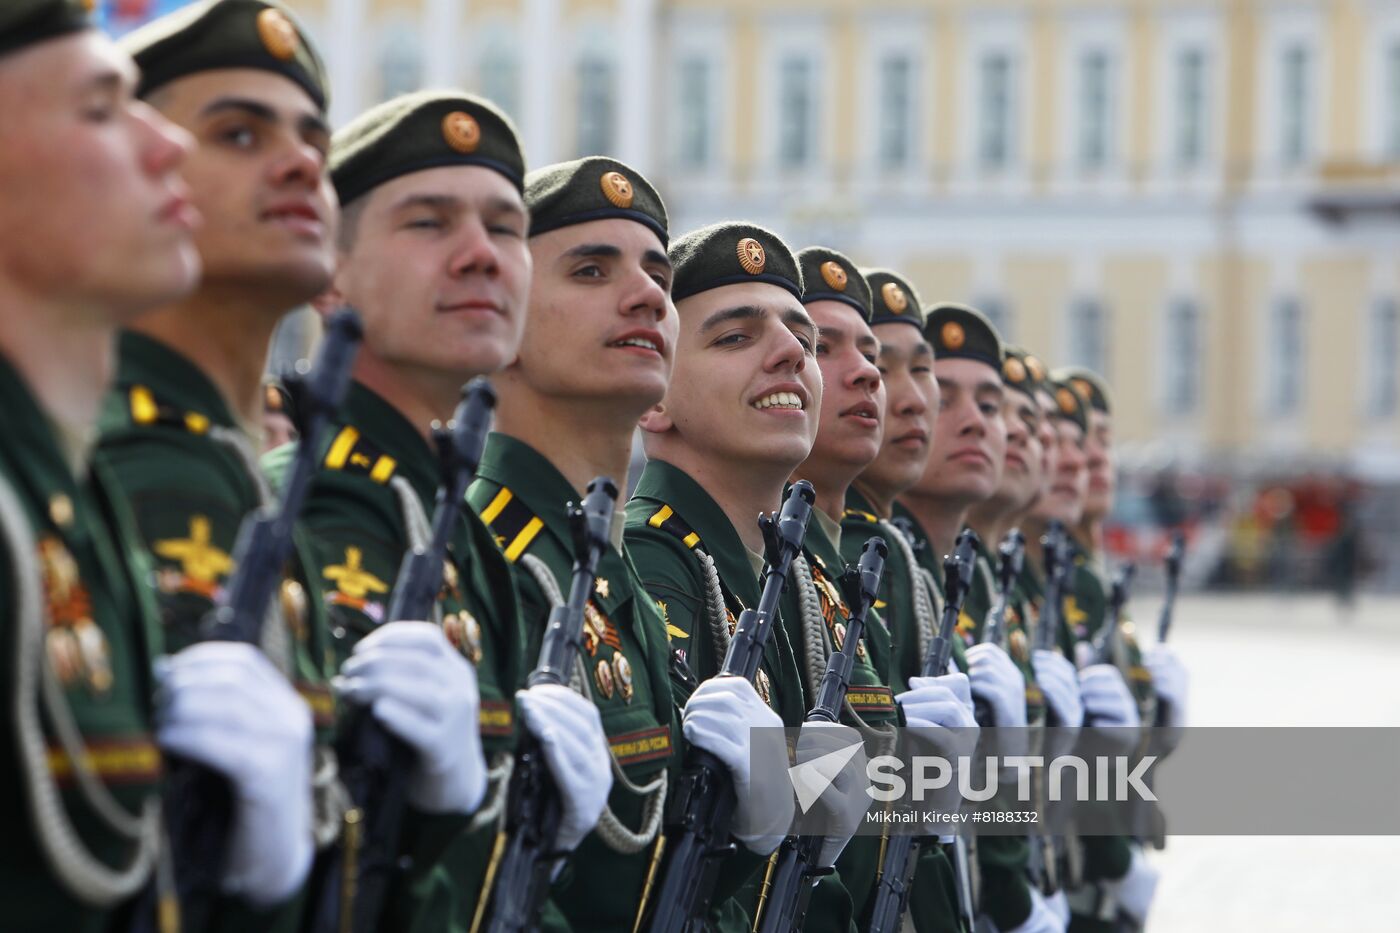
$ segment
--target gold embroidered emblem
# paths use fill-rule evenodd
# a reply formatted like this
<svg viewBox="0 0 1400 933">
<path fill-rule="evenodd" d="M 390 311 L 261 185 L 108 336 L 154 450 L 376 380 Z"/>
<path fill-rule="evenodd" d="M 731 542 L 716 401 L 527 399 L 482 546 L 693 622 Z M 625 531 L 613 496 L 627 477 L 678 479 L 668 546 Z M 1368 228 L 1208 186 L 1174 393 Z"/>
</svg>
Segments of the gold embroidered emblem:
<svg viewBox="0 0 1400 933">
<path fill-rule="evenodd" d="M 596 576 L 594 588 L 595 592 L 600 598 L 607 599 L 610 595 L 610 582 L 605 578 Z"/>
<path fill-rule="evenodd" d="M 441 126 L 444 139 L 453 150 L 463 154 L 470 154 L 478 148 L 481 138 L 481 130 L 477 121 L 469 114 L 463 111 L 453 111 L 444 117 Z"/>
<path fill-rule="evenodd" d="M 158 540 L 152 547 L 157 556 L 179 563 L 183 577 L 177 588 L 213 599 L 220 581 L 233 570 L 233 560 L 229 554 L 211 543 L 213 526 L 206 516 L 197 514 L 190 517 L 188 538 Z"/>
<path fill-rule="evenodd" d="M 848 277 L 846 271 L 839 263 L 830 260 L 823 263 L 820 267 L 820 273 L 827 285 L 839 292 L 844 292 L 848 283 Z"/>
<path fill-rule="evenodd" d="M 881 289 L 881 294 L 885 303 L 892 313 L 897 315 L 903 313 L 908 306 L 908 299 L 904 291 L 896 282 L 886 282 Z"/>
<path fill-rule="evenodd" d="M 949 349 L 955 350 L 959 349 L 964 345 L 966 337 L 964 329 L 957 322 L 949 321 L 944 324 L 940 332 L 941 342 Z"/>
<path fill-rule="evenodd" d="M 600 184 L 605 198 L 616 207 L 626 209 L 632 205 L 634 198 L 634 191 L 630 180 L 620 172 L 610 171 L 601 176 Z"/>
<path fill-rule="evenodd" d="M 259 37 L 269 54 L 280 60 L 287 61 L 294 58 L 300 45 L 300 41 L 297 31 L 289 19 L 281 11 L 271 8 L 266 8 L 258 14 L 256 23 Z"/>
<path fill-rule="evenodd" d="M 752 275 L 758 275 L 764 270 L 766 263 L 766 256 L 763 246 L 755 239 L 746 236 L 737 243 L 737 254 L 739 262 L 744 271 Z"/>
<path fill-rule="evenodd" d="M 362 550 L 356 547 L 346 547 L 345 564 L 328 566 L 323 571 L 323 577 L 336 585 L 337 592 L 350 600 L 361 604 L 371 594 L 381 594 L 389 592 L 389 585 L 362 568 Z"/>
</svg>

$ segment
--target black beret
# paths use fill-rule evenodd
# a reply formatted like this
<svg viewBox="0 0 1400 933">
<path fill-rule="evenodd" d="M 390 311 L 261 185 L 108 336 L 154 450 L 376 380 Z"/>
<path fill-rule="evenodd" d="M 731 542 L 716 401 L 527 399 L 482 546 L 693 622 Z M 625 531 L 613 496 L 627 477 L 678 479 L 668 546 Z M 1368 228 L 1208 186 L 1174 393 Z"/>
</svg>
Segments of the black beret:
<svg viewBox="0 0 1400 933">
<path fill-rule="evenodd" d="M 674 270 L 672 297 L 677 302 L 701 292 L 729 285 L 756 282 L 774 284 L 788 291 L 799 301 L 803 300 L 803 278 L 795 256 L 778 236 L 762 227 L 748 222 L 729 222 L 708 226 L 687 234 L 670 246 L 669 254 Z"/>
<path fill-rule="evenodd" d="M 483 166 L 499 172 L 523 193 L 525 160 L 514 127 L 504 113 L 484 99 L 461 92 L 425 91 L 399 96 L 366 111 L 334 135 L 329 161 L 331 176 L 342 205 L 346 205 L 378 186 L 402 175 L 432 168 L 459 165 Z"/>
<path fill-rule="evenodd" d="M 5 0 L 0 6 L 0 54 L 18 50 L 33 44 L 94 27 L 91 17 L 95 4 L 94 0 Z"/>
<path fill-rule="evenodd" d="M 1047 383 L 1055 399 L 1057 417 L 1077 424 L 1087 435 L 1089 401 L 1070 380 L 1061 381 L 1052 376 Z"/>
<path fill-rule="evenodd" d="M 1002 369 L 1003 383 L 1008 387 L 1016 389 L 1033 398 L 1038 391 L 1048 391 L 1044 383 L 1046 373 L 1042 363 L 1024 348 L 1005 345 Z"/>
<path fill-rule="evenodd" d="M 1002 369 L 1003 355 L 1002 342 L 994 326 L 982 313 L 968 306 L 952 303 L 940 303 L 928 309 L 925 314 L 924 331 L 925 337 L 933 347 L 936 359 L 966 358 L 985 363 L 1000 373 Z"/>
<path fill-rule="evenodd" d="M 800 250 L 796 255 L 801 272 L 804 289 L 802 300 L 804 304 L 824 300 L 832 300 L 846 303 L 858 312 L 867 323 L 871 323 L 872 311 L 870 288 L 849 257 L 831 249 L 815 246 Z"/>
<path fill-rule="evenodd" d="M 142 71 L 137 94 L 144 97 L 171 81 L 196 73 L 220 69 L 247 68 L 265 70 L 282 75 L 302 87 L 323 112 L 328 101 L 328 79 L 323 62 L 290 11 L 278 4 L 261 0 L 203 0 L 159 18 L 123 38 L 120 42 Z"/>
<path fill-rule="evenodd" d="M 560 228 L 598 220 L 619 218 L 635 221 L 654 231 L 664 247 L 669 241 L 668 218 L 664 204 L 655 189 L 639 172 L 620 162 L 606 157 L 594 156 L 552 165 L 531 172 L 525 179 L 525 200 L 530 212 L 530 235 L 535 236 Z"/>
<path fill-rule="evenodd" d="M 923 324 L 923 315 L 919 298 L 916 292 L 907 280 L 892 271 L 884 269 L 868 269 L 863 271 L 872 294 L 873 308 L 873 325 L 897 322 L 907 323 L 921 328 Z"/>
<path fill-rule="evenodd" d="M 1112 400 L 1105 380 L 1098 374 L 1084 367 L 1062 367 L 1055 370 L 1053 374 L 1057 380 L 1071 383 L 1088 402 L 1092 408 L 1106 414 L 1111 414 Z"/>
</svg>

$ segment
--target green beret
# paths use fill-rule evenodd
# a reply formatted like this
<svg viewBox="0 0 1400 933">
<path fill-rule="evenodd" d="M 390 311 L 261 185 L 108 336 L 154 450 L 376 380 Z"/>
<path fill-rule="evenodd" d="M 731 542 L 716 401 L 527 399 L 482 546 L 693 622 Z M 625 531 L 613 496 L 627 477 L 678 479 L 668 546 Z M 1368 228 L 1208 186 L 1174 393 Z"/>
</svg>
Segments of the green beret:
<svg viewBox="0 0 1400 933">
<path fill-rule="evenodd" d="M 37 43 L 93 27 L 91 13 L 95 6 L 94 0 L 5 0 L 0 6 L 0 55 Z"/>
<path fill-rule="evenodd" d="M 504 113 L 485 99 L 459 92 L 425 91 L 399 96 L 366 111 L 334 135 L 329 161 L 331 177 L 343 206 L 380 185 L 399 176 L 436 167 L 472 165 L 493 169 L 509 179 L 522 194 L 525 174 L 524 157 L 514 127 Z"/>
<path fill-rule="evenodd" d="M 1002 342 L 994 325 L 980 312 L 968 306 L 952 303 L 940 303 L 927 310 L 925 315 L 924 330 L 925 337 L 933 347 L 936 359 L 965 358 L 982 362 L 1001 373 L 1003 356 Z"/>
<path fill-rule="evenodd" d="M 1076 423 L 1086 435 L 1089 429 L 1088 422 L 1089 402 L 1072 382 L 1059 380 L 1052 377 L 1046 382 L 1055 400 L 1057 417 Z"/>
<path fill-rule="evenodd" d="M 1092 408 L 1106 414 L 1111 414 L 1112 402 L 1106 382 L 1103 377 L 1089 369 L 1081 367 L 1060 367 L 1053 372 L 1054 378 L 1063 382 L 1070 382 L 1088 401 Z"/>
<path fill-rule="evenodd" d="M 884 269 L 868 269 L 863 271 L 873 297 L 873 324 L 882 324 L 896 322 L 908 323 L 916 327 L 923 327 L 923 317 L 919 296 L 907 280 L 892 271 Z"/>
<path fill-rule="evenodd" d="M 610 158 L 594 156 L 548 166 L 531 172 L 526 178 L 524 196 L 531 218 L 529 234 L 533 237 L 559 228 L 605 219 L 627 219 L 642 224 L 655 232 L 664 246 L 669 242 L 668 217 L 660 196 L 648 181 L 635 169 Z"/>
<path fill-rule="evenodd" d="M 777 235 L 755 224 L 744 222 L 729 222 L 712 225 L 689 233 L 670 246 L 669 254 L 674 270 L 672 297 L 677 302 L 699 293 L 729 285 L 758 282 L 776 285 L 788 291 L 799 301 L 803 300 L 803 279 L 796 257 Z"/>
<path fill-rule="evenodd" d="M 1047 374 L 1042 363 L 1024 348 L 1005 345 L 1002 369 L 1003 382 L 1007 387 L 1016 389 L 1033 398 L 1038 391 L 1048 391 L 1044 383 Z"/>
<path fill-rule="evenodd" d="M 172 81 L 195 73 L 223 69 L 248 68 L 270 71 L 283 76 L 300 86 L 323 112 L 327 107 L 328 81 L 324 65 L 305 33 L 285 6 L 261 0 L 203 0 L 159 18 L 124 37 L 120 42 L 142 71 L 137 94 L 144 97 Z"/>
<path fill-rule="evenodd" d="M 831 249 L 815 246 L 800 250 L 796 255 L 804 285 L 803 304 L 826 300 L 843 302 L 855 309 L 867 323 L 871 323 L 872 311 L 870 288 L 849 257 Z"/>
</svg>

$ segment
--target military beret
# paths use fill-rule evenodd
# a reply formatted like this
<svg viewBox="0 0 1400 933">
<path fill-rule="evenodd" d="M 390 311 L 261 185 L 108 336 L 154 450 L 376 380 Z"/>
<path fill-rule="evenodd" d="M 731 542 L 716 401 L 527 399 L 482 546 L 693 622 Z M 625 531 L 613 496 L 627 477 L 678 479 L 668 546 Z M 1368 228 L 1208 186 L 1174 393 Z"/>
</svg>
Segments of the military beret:
<svg viewBox="0 0 1400 933">
<path fill-rule="evenodd" d="M 708 226 L 687 234 L 670 246 L 669 254 L 674 270 L 672 297 L 677 302 L 699 293 L 728 285 L 758 282 L 776 285 L 788 291 L 799 301 L 803 301 L 803 279 L 796 257 L 778 236 L 762 227 L 748 222 L 729 222 Z"/>
<path fill-rule="evenodd" d="M 1002 342 L 993 324 L 980 312 L 968 306 L 952 303 L 940 303 L 928 309 L 925 314 L 924 327 L 925 337 L 933 347 L 936 359 L 965 358 L 982 362 L 1001 373 L 1003 362 Z"/>
<path fill-rule="evenodd" d="M 137 94 L 144 97 L 171 81 L 196 73 L 219 69 L 246 68 L 265 70 L 282 75 L 300 86 L 324 112 L 328 97 L 328 81 L 324 64 L 291 13 L 283 6 L 262 0 L 203 0 L 159 18 L 122 38 L 121 43 L 142 71 Z"/>
<path fill-rule="evenodd" d="M 1111 414 L 1112 400 L 1106 382 L 1103 377 L 1089 369 L 1081 367 L 1061 367 L 1054 371 L 1053 376 L 1059 381 L 1070 382 L 1089 403 L 1092 408 L 1106 414 Z"/>
<path fill-rule="evenodd" d="M 919 296 L 907 280 L 892 271 L 884 269 L 868 269 L 863 271 L 873 297 L 873 324 L 901 322 L 922 328 L 923 316 Z"/>
<path fill-rule="evenodd" d="M 1089 429 L 1088 422 L 1089 402 L 1071 381 L 1062 381 L 1052 377 L 1046 382 L 1055 400 L 1056 417 L 1076 423 L 1087 435 Z"/>
<path fill-rule="evenodd" d="M 95 0 L 6 0 L 0 7 L 0 55 L 37 43 L 93 27 L 91 13 L 95 6 Z"/>
<path fill-rule="evenodd" d="M 869 286 L 850 259 L 837 251 L 813 245 L 796 253 L 804 287 L 802 299 L 803 304 L 825 300 L 843 302 L 857 311 L 867 323 L 871 323 L 872 313 L 871 296 Z"/>
<path fill-rule="evenodd" d="M 506 116 L 487 100 L 461 92 L 423 91 L 400 96 L 369 109 L 334 135 L 329 162 L 332 180 L 343 206 L 395 177 L 431 168 L 460 165 L 489 167 L 503 175 L 523 193 L 525 160 L 514 127 Z"/>
<path fill-rule="evenodd" d="M 1023 348 L 1007 345 L 1004 348 L 1004 357 L 1002 367 L 1003 382 L 1008 387 L 1016 389 L 1033 398 L 1037 392 L 1046 390 L 1043 381 L 1047 375 L 1040 361 Z"/>
<path fill-rule="evenodd" d="M 610 158 L 594 156 L 548 166 L 531 172 L 526 178 L 524 196 L 530 212 L 530 235 L 535 236 L 560 228 L 598 220 L 619 218 L 635 221 L 655 231 L 664 247 L 669 241 L 668 218 L 664 204 L 653 186 L 635 169 Z"/>
</svg>

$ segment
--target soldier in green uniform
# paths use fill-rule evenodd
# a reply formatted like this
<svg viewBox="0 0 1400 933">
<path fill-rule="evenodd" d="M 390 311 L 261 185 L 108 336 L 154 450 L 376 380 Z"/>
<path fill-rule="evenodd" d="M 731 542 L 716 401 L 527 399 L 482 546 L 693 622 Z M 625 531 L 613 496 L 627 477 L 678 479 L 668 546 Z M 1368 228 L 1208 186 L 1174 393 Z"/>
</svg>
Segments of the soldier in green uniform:
<svg viewBox="0 0 1400 933">
<path fill-rule="evenodd" d="M 933 306 L 925 316 L 924 331 L 933 348 L 942 401 L 932 452 L 922 477 L 900 498 L 918 525 L 930 536 L 936 554 L 947 553 L 967 520 L 969 509 L 993 496 L 1001 481 L 1005 461 L 1007 428 L 1003 412 L 1007 393 L 1002 380 L 1003 351 L 999 334 L 980 312 L 962 305 L 944 303 Z M 997 542 L 981 543 L 971 590 L 957 629 L 967 648 L 966 655 L 973 696 L 985 701 L 993 720 L 982 724 L 1007 729 L 1004 738 L 1041 715 L 1043 700 L 1028 654 L 1013 659 L 1001 646 L 978 642 L 995 583 L 988 555 Z M 1030 848 L 1022 837 L 998 836 L 978 840 L 977 861 L 980 872 L 980 908 L 1001 930 L 1037 931 L 1063 928 L 1026 876 Z"/>
<path fill-rule="evenodd" d="M 140 895 L 163 857 L 159 830 L 161 747 L 224 773 L 234 787 L 234 826 L 216 924 L 233 930 L 257 927 L 302 882 L 310 859 L 309 806 L 310 715 L 261 654 L 245 645 L 203 646 L 175 654 L 163 667 L 159 708 L 151 661 L 165 649 L 131 515 L 106 465 L 91 454 L 100 403 L 111 381 L 116 331 L 150 308 L 178 299 L 196 285 L 200 263 L 190 233 L 199 220 L 176 173 L 192 145 L 187 135 L 134 98 L 137 74 L 129 58 L 90 26 L 86 3 L 18 0 L 0 13 L 0 220 L 11 233 L 0 248 L 0 391 L 10 432 L 0 460 L 0 625 L 7 661 L 0 679 L 8 707 L 2 767 L 9 776 L 0 809 L 12 834 L 0 858 L 0 889 L 6 897 L 8 930 L 99 931 L 131 923 Z M 162 910 L 158 929 L 174 929 L 178 914 Z"/>
<path fill-rule="evenodd" d="M 517 572 L 528 643 L 538 645 L 550 609 L 568 589 L 573 555 L 565 508 L 595 476 L 605 475 L 624 485 L 636 420 L 666 395 L 679 327 L 670 295 L 673 275 L 665 208 L 652 186 L 635 169 L 610 159 L 596 157 L 541 168 L 527 178 L 525 192 L 531 215 L 529 247 L 534 263 L 529 315 L 517 357 L 496 379 L 500 395 L 496 426 L 469 497 Z M 739 791 L 739 819 L 762 827 L 739 838 L 747 849 L 764 856 L 780 843 L 792 811 L 791 796 L 772 800 L 749 788 L 749 726 L 781 724 L 750 684 L 737 678 L 712 678 L 690 695 L 679 723 L 672 694 L 668 633 L 660 609 L 641 583 L 622 538 L 625 517 L 618 517 L 587 608 L 580 684 L 600 714 L 613 760 L 614 786 L 598 828 L 584 839 L 564 876 L 556 882 L 546 929 L 631 930 L 642 909 L 659 855 L 666 790 L 678 769 L 685 741 L 712 752 L 731 768 Z M 786 752 L 779 741 L 768 749 L 767 770 L 786 767 Z M 758 865 L 750 856 L 738 882 Z"/>
<path fill-rule="evenodd" d="M 272 332 L 285 312 L 322 292 L 333 272 L 336 200 L 324 167 L 330 134 L 325 122 L 326 82 L 319 58 L 284 9 L 257 0 L 197 4 L 154 22 L 122 42 L 143 72 L 138 94 L 197 139 L 184 173 L 204 222 L 195 235 L 204 271 L 198 290 L 145 316 L 120 336 L 118 377 L 103 414 L 101 451 L 129 501 L 153 565 L 165 642 L 174 650 L 197 641 L 199 624 L 215 605 L 235 569 L 232 553 L 242 520 L 271 501 L 257 463 L 266 393 L 261 376 Z M 328 743 L 333 720 L 327 627 L 306 539 L 301 537 L 280 589 L 276 615 L 264 625 L 262 647 L 309 704 L 318 730 L 316 839 L 326 845 L 339 833 L 334 759 Z"/>
<path fill-rule="evenodd" d="M 912 286 L 895 272 L 876 269 L 861 272 L 872 302 L 872 331 L 879 342 L 877 365 L 886 394 L 882 440 L 878 455 L 852 483 L 847 494 L 842 522 L 842 551 L 848 561 L 855 561 L 864 541 L 873 534 L 883 537 L 889 550 L 877 606 L 891 636 L 891 686 L 899 692 L 918 682 L 939 619 L 939 599 L 931 575 L 918 565 L 907 537 L 890 522 L 896 497 L 921 477 L 930 452 L 940 399 L 932 347 L 924 337 L 921 304 Z M 961 923 L 951 862 L 942 845 L 922 845 L 908 912 L 916 931 L 955 930 Z M 935 711 L 959 718 L 944 724 L 973 727 L 971 694 L 965 675 L 954 674 L 947 683 L 955 684 L 956 704 L 930 710 L 922 718 L 930 721 Z M 834 290 L 844 280 L 827 267 L 810 270 Z M 964 666 L 961 643 L 954 641 L 955 663 Z M 911 717 L 911 706 L 905 705 L 906 719 Z"/>
<path fill-rule="evenodd" d="M 351 305 L 362 314 L 365 336 L 346 403 L 326 449 L 303 516 L 318 551 L 319 584 L 334 629 L 332 647 L 344 679 L 343 698 L 364 705 L 419 753 L 409 790 L 410 812 L 403 845 L 412 862 L 386 924 L 394 929 L 443 930 L 469 922 L 478 899 L 504 782 L 487 787 L 485 754 L 498 769 L 511 757 L 516 733 L 513 694 L 527 714 L 542 705 L 586 741 L 569 742 L 533 723 L 551 768 L 598 775 L 602 739 L 591 709 L 543 691 L 516 691 L 525 670 L 523 633 L 509 569 L 486 525 L 465 509 L 448 547 L 439 620 L 387 622 L 385 616 L 404 551 L 425 544 L 440 474 L 439 461 L 428 441 L 431 424 L 451 417 L 464 381 L 506 365 L 516 352 L 526 308 L 530 266 L 521 151 L 513 129 L 496 107 L 466 94 L 424 93 L 392 99 L 351 121 L 332 141 L 329 170 L 343 208 L 336 273 L 321 306 Z M 591 825 L 597 810 L 565 784 L 562 795 L 565 826 Z M 285 447 L 267 456 L 268 472 L 278 478 L 291 458 Z"/>
<path fill-rule="evenodd" d="M 1076 627 L 1075 641 L 1091 638 L 1104 623 L 1111 584 L 1103 543 L 1103 525 L 1111 511 L 1116 488 L 1116 462 L 1113 451 L 1112 399 L 1103 377 L 1084 368 L 1068 367 L 1055 371 L 1056 378 L 1073 386 L 1088 403 L 1086 442 L 1087 490 L 1080 519 L 1075 527 L 1075 593 L 1079 614 L 1066 620 Z M 1084 840 L 1084 886 L 1070 893 L 1073 930 L 1102 931 L 1124 914 L 1135 925 L 1144 925 L 1157 881 L 1157 872 L 1145 861 L 1138 843 L 1123 837 L 1091 837 Z M 1153 645 L 1148 653 L 1142 650 L 1132 621 L 1122 619 L 1115 664 L 1131 690 L 1137 708 L 1120 714 L 1124 724 L 1182 725 L 1185 702 L 1185 672 L 1178 659 L 1166 645 Z M 1112 714 L 1095 714 L 1086 683 L 1086 717 L 1113 724 Z M 1160 689 L 1163 709 L 1158 708 Z"/>
</svg>

